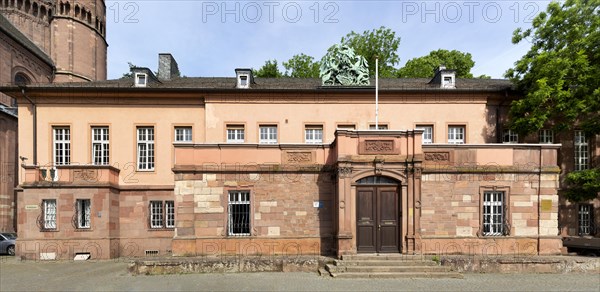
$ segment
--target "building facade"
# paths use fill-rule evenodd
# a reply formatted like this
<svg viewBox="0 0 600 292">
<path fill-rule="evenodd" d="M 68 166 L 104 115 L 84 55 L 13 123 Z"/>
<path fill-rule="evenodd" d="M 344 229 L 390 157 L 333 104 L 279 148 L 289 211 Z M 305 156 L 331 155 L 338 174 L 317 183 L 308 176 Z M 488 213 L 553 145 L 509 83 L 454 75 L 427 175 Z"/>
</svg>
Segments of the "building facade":
<svg viewBox="0 0 600 292">
<path fill-rule="evenodd" d="M 15 87 L 5 87 L 2 91 L 19 100 L 19 155 L 28 158 L 37 156 L 38 164 L 24 163 L 20 173 L 18 254 L 25 258 L 71 258 L 77 254 L 88 254 L 93 258 L 167 255 L 330 254 L 376 253 L 499 254 L 560 254 L 559 222 L 560 144 L 538 143 L 536 137 L 520 138 L 503 129 L 508 105 L 518 95 L 507 80 L 455 79 L 451 70 L 439 70 L 436 74 L 450 75 L 449 85 L 439 76 L 429 79 L 384 79 L 380 81 L 379 116 L 375 118 L 374 87 L 321 86 L 319 79 L 253 78 L 251 70 L 237 69 L 235 78 L 173 78 L 166 64 L 157 77 L 148 69 L 134 67 L 133 78 L 68 85 L 30 85 L 23 93 Z M 35 102 L 38 122 L 33 124 L 32 105 L 24 102 L 25 95 Z"/>
</svg>

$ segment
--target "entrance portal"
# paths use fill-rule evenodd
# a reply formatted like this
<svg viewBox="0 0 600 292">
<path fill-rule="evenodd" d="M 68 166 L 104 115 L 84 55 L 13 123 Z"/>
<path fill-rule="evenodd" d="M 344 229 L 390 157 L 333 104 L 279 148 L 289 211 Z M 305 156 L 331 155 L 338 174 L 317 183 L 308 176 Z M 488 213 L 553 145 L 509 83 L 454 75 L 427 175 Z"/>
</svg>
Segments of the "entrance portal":
<svg viewBox="0 0 600 292">
<path fill-rule="evenodd" d="M 373 176 L 362 179 L 358 181 L 356 204 L 357 204 L 357 251 L 360 253 L 395 253 L 400 252 L 400 243 L 399 236 L 400 232 L 401 212 L 399 195 L 398 182 L 390 178 L 377 176 Z"/>
</svg>

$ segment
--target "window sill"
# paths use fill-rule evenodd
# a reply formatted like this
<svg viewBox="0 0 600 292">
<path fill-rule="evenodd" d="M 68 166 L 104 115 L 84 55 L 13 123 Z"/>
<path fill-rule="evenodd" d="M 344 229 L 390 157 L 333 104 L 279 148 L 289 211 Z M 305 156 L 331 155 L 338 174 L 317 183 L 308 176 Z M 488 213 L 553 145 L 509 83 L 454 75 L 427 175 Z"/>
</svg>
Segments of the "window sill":
<svg viewBox="0 0 600 292">
<path fill-rule="evenodd" d="M 173 231 L 175 230 L 174 226 L 173 228 L 162 227 L 160 228 L 148 228 L 148 231 Z"/>
<path fill-rule="evenodd" d="M 95 231 L 92 228 L 75 228 L 75 232 L 88 232 Z"/>
</svg>

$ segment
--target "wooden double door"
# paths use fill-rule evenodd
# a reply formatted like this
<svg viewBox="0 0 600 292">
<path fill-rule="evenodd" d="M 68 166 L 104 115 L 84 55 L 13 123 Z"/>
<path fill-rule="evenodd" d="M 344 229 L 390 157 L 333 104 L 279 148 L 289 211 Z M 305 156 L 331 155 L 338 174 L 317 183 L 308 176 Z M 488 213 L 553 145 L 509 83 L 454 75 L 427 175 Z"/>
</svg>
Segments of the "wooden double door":
<svg viewBox="0 0 600 292">
<path fill-rule="evenodd" d="M 357 205 L 357 251 L 360 253 L 397 253 L 401 251 L 401 246 L 399 236 L 401 219 L 400 204 L 398 188 L 395 186 L 359 186 L 357 189 L 357 197 L 356 201 Z"/>
</svg>

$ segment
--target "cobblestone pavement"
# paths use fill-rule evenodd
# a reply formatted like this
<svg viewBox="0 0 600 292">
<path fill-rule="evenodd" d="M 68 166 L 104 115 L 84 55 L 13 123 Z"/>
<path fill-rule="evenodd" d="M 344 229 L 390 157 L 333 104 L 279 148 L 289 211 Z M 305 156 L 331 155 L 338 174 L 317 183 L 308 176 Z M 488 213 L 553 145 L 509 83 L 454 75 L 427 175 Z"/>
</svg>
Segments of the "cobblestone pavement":
<svg viewBox="0 0 600 292">
<path fill-rule="evenodd" d="M 315 273 L 274 273 L 198 274 L 151 276 L 131 276 L 127 271 L 128 261 L 50 262 L 19 261 L 12 257 L 0 256 L 0 291 L 212 291 L 383 291 L 411 290 L 428 291 L 504 291 L 508 290 L 529 291 L 600 291 L 600 274 L 465 274 L 465 279 L 337 279 L 319 276 Z"/>
</svg>

